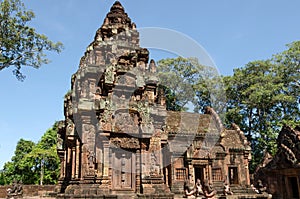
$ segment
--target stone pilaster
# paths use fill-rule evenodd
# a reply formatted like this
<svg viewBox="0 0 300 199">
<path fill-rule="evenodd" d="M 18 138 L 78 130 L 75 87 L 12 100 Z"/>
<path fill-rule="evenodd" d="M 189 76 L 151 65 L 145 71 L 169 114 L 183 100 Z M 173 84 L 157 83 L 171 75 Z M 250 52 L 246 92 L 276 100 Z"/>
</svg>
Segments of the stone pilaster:
<svg viewBox="0 0 300 199">
<path fill-rule="evenodd" d="M 80 165 L 80 143 L 78 139 L 76 141 L 76 162 L 75 160 L 76 164 L 75 162 L 76 166 L 75 177 L 77 179 L 79 179 L 80 167 L 81 163 Z"/>
<path fill-rule="evenodd" d="M 109 185 L 110 184 L 109 179 L 110 159 L 110 153 L 109 155 L 110 149 L 109 142 L 108 140 L 104 140 L 103 142 L 102 140 L 103 146 L 103 175 L 102 186 L 100 187 L 104 187 L 109 188 L 108 184 Z"/>
<path fill-rule="evenodd" d="M 141 152 L 142 151 L 138 150 L 136 152 L 136 191 L 137 193 L 141 193 Z"/>
</svg>

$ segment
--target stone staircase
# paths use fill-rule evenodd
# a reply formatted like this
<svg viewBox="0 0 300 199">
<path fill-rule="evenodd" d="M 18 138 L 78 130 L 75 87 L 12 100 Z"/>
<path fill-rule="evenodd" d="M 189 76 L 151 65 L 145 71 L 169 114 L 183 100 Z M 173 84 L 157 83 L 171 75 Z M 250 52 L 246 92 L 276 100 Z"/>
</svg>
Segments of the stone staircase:
<svg viewBox="0 0 300 199">
<path fill-rule="evenodd" d="M 251 187 L 244 187 L 235 185 L 231 185 L 230 187 L 232 192 L 235 194 L 256 194 Z M 214 187 L 217 191 L 218 196 L 223 194 L 223 183 L 221 182 L 219 183 L 214 183 Z"/>
<path fill-rule="evenodd" d="M 214 182 L 214 188 L 217 192 L 216 198 L 221 199 L 267 199 L 269 195 L 265 194 L 258 194 L 251 189 L 251 187 L 244 187 L 232 185 L 230 186 L 231 190 L 233 193 L 233 195 L 229 195 L 225 196 L 223 194 L 223 184 L 221 181 L 220 183 L 216 182 L 215 184 Z M 177 194 L 175 194 L 174 199 L 182 199 L 186 198 L 183 193 Z M 204 195 L 199 197 L 195 198 L 197 199 L 205 199 Z"/>
<path fill-rule="evenodd" d="M 122 189 L 124 190 L 112 190 L 111 194 L 115 195 L 115 197 L 116 195 L 118 199 L 136 199 L 138 198 L 136 194 L 137 193 L 135 193 L 131 190 L 126 190 Z"/>
</svg>

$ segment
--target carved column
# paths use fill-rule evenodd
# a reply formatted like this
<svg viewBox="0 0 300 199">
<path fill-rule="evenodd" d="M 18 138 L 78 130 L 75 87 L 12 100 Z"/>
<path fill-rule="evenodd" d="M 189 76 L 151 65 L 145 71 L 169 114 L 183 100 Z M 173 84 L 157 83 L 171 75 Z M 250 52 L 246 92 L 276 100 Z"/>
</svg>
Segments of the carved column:
<svg viewBox="0 0 300 199">
<path fill-rule="evenodd" d="M 189 170 L 189 174 L 187 175 L 191 176 L 189 178 L 191 177 L 192 178 L 188 180 L 192 180 L 193 181 L 189 183 L 195 184 L 193 183 L 195 182 L 194 177 L 194 168 L 191 161 L 189 161 L 189 165 L 188 166 Z"/>
<path fill-rule="evenodd" d="M 245 151 L 244 158 L 244 165 L 245 169 L 244 167 L 245 173 L 245 181 L 246 185 L 250 185 L 250 181 L 249 166 L 249 156 L 250 152 L 249 151 Z"/>
<path fill-rule="evenodd" d="M 97 172 L 96 175 L 97 173 L 97 178 L 99 178 L 103 176 L 103 153 L 101 148 L 102 147 L 97 144 L 96 147 L 96 157 L 97 169 L 96 167 Z"/>
<path fill-rule="evenodd" d="M 109 161 L 110 157 L 109 153 L 110 151 L 109 146 L 109 142 L 108 140 L 104 140 L 103 143 L 103 185 L 108 185 L 109 175 L 109 165 L 110 159 Z"/>
<path fill-rule="evenodd" d="M 72 159 L 72 179 L 76 178 L 75 177 L 76 167 L 76 147 L 72 147 L 71 151 L 72 155 L 71 153 Z"/>
<path fill-rule="evenodd" d="M 173 156 L 173 154 L 171 154 L 171 166 L 172 164 L 171 169 L 171 173 L 168 175 L 171 175 L 171 180 L 173 184 L 176 180 L 175 172 L 174 163 L 176 161 L 176 157 Z"/>
<path fill-rule="evenodd" d="M 212 181 L 212 166 L 213 160 L 209 159 L 208 164 L 208 178 L 211 183 Z"/>
<path fill-rule="evenodd" d="M 147 158 L 146 143 L 142 142 L 141 141 L 141 146 L 140 161 L 140 169 L 141 179 L 142 179 L 148 174 L 150 173 L 148 171 L 147 173 L 146 162 L 147 162 L 146 159 Z"/>
<path fill-rule="evenodd" d="M 62 171 L 62 175 L 61 175 L 64 179 L 66 176 L 66 165 L 67 155 L 66 157 L 67 153 L 68 152 L 64 151 L 64 159 L 62 160 L 64 160 L 62 164 L 63 165 L 62 168 L 63 166 Z"/>
<path fill-rule="evenodd" d="M 126 176 L 125 172 L 126 174 L 126 169 L 125 162 L 126 164 L 125 158 L 125 154 L 122 154 L 121 159 L 121 186 L 124 186 L 125 184 Z M 112 178 L 112 177 L 110 174 L 110 178 Z M 111 172 L 109 173 L 111 174 Z"/>
<path fill-rule="evenodd" d="M 60 163 L 61 161 L 60 168 L 60 175 L 59 180 L 61 180 L 65 178 L 65 172 L 66 166 L 65 168 L 66 162 L 65 164 L 66 156 L 66 151 L 60 151 L 59 153 Z"/>
<path fill-rule="evenodd" d="M 165 144 L 162 148 L 162 163 L 163 161 L 162 166 L 163 171 L 162 173 L 164 177 L 164 183 L 168 185 L 169 185 L 169 168 L 170 168 L 169 166 L 171 165 L 170 154 L 168 147 Z"/>
<path fill-rule="evenodd" d="M 85 144 L 82 145 L 81 160 L 81 177 L 86 177 L 88 173 L 87 171 L 88 171 L 87 151 L 87 145 Z"/>
<path fill-rule="evenodd" d="M 76 165 L 75 178 L 77 179 L 79 178 L 80 168 L 80 143 L 78 139 L 76 141 Z"/>
<path fill-rule="evenodd" d="M 136 191 L 137 193 L 141 193 L 141 178 L 140 180 L 141 176 L 141 161 L 140 163 L 141 157 L 141 152 L 142 151 L 138 150 L 136 152 Z"/>
<path fill-rule="evenodd" d="M 67 159 L 66 172 L 67 178 L 70 179 L 72 174 L 71 171 L 72 173 L 71 169 L 72 171 L 72 164 L 71 160 L 72 162 L 72 158 L 71 154 L 72 156 L 72 151 L 70 147 L 68 147 L 67 150 Z"/>
<path fill-rule="evenodd" d="M 163 156 L 161 146 L 160 144 L 159 149 L 158 155 L 159 157 L 159 165 L 160 169 L 159 167 L 160 172 L 159 170 L 159 175 L 163 176 L 163 168 L 164 170 L 163 165 L 164 165 L 163 160 Z"/>
<path fill-rule="evenodd" d="M 111 149 L 109 145 L 108 148 L 109 146 L 108 151 L 108 158 L 109 156 L 108 161 L 108 180 L 109 178 L 108 182 L 108 185 L 112 185 L 112 180 L 111 182 L 112 176 L 112 147 Z"/>
<path fill-rule="evenodd" d="M 192 165 L 190 171 L 190 173 L 192 177 L 193 183 L 197 182 L 196 181 L 195 170 L 194 165 Z"/>
<path fill-rule="evenodd" d="M 62 165 L 63 165 L 63 168 L 62 175 L 64 179 L 66 176 L 66 169 L 67 155 L 67 151 L 64 151 L 64 157 Z"/>
</svg>

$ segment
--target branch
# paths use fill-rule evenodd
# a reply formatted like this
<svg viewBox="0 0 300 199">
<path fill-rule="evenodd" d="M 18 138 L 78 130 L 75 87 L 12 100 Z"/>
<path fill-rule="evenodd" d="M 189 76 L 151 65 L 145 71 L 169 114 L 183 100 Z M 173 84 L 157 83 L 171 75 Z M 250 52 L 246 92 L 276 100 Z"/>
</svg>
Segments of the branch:
<svg viewBox="0 0 300 199">
<path fill-rule="evenodd" d="M 4 62 L 2 62 L 0 66 L 0 70 L 1 70 L 10 66 L 15 66 L 19 64 L 15 63 L 23 57 L 21 54 L 20 56 L 14 59 L 8 60 L 10 61 L 4 60 Z M 5 58 L 4 56 L 3 58 Z"/>
</svg>

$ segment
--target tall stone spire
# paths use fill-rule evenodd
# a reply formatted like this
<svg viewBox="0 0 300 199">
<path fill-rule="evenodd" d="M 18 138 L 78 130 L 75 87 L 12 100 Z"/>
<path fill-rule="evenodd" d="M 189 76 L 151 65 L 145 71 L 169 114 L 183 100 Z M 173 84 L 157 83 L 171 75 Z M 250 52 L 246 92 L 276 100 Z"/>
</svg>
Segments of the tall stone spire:
<svg viewBox="0 0 300 199">
<path fill-rule="evenodd" d="M 111 58 L 107 58 L 107 56 L 114 54 L 114 58 L 120 56 L 125 53 L 121 51 L 117 51 L 119 45 L 120 45 L 130 49 L 129 51 L 135 51 L 140 49 L 139 44 L 139 33 L 137 32 L 135 23 L 133 23 L 126 12 L 124 8 L 118 0 L 112 6 L 106 16 L 100 28 L 96 32 L 94 39 L 88 47 L 84 55 L 81 59 L 80 63 L 80 67 L 88 65 L 100 64 L 102 59 L 102 64 L 108 64 L 106 63 Z M 146 59 L 146 64 L 148 61 Z M 147 56 L 148 58 L 148 51 Z"/>
<path fill-rule="evenodd" d="M 107 15 L 105 20 L 106 22 L 107 18 L 110 25 L 115 24 L 125 24 L 131 27 L 131 20 L 128 16 L 123 7 L 119 1 L 116 1 L 111 8 L 109 13 Z"/>
<path fill-rule="evenodd" d="M 111 8 L 109 13 L 107 14 L 105 19 L 104 20 L 103 24 L 98 30 L 95 37 L 95 40 L 105 40 L 106 38 L 110 38 L 125 31 L 131 30 L 135 30 L 136 26 L 135 24 L 131 22 L 131 19 L 127 16 L 129 15 L 125 12 L 124 8 L 119 1 L 116 1 Z"/>
</svg>

